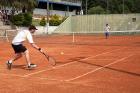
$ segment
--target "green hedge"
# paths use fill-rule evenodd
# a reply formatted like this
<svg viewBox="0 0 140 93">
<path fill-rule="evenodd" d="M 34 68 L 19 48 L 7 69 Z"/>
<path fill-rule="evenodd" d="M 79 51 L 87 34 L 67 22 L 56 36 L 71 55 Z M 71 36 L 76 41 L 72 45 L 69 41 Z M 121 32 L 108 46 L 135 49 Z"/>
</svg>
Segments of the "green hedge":
<svg viewBox="0 0 140 93">
<path fill-rule="evenodd" d="M 21 14 L 14 15 L 11 20 L 12 23 L 17 26 L 30 26 L 32 23 L 32 14 L 30 13 L 19 13 Z"/>
<path fill-rule="evenodd" d="M 50 26 L 56 26 L 60 25 L 62 21 L 60 20 L 50 20 L 49 23 Z"/>
<path fill-rule="evenodd" d="M 62 20 L 60 20 L 60 16 L 56 15 L 51 16 L 51 19 L 49 21 L 49 25 L 52 26 L 57 26 L 61 24 L 62 22 Z"/>
<path fill-rule="evenodd" d="M 45 17 L 43 17 L 40 22 L 41 27 L 42 26 L 45 26 L 46 24 L 46 22 Z"/>
<path fill-rule="evenodd" d="M 58 26 L 68 18 L 66 17 L 61 17 L 57 15 L 51 15 L 50 19 L 49 17 L 50 21 L 49 19 L 49 25 L 52 26 Z M 44 26 L 48 23 L 45 22 L 47 21 L 44 16 L 43 18 L 42 16 L 41 20 L 37 19 L 33 19 L 32 22 L 33 25 L 37 26 L 41 25 L 39 26 Z"/>
</svg>

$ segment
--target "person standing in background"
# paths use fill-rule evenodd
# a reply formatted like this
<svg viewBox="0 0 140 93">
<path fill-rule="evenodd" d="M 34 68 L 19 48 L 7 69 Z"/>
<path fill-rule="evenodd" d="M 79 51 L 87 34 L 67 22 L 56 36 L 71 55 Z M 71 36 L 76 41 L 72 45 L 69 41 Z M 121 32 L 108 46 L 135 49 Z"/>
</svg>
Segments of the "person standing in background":
<svg viewBox="0 0 140 93">
<path fill-rule="evenodd" d="M 108 39 L 110 30 L 110 26 L 107 24 L 106 23 L 105 31 L 105 35 L 106 39 Z"/>
</svg>

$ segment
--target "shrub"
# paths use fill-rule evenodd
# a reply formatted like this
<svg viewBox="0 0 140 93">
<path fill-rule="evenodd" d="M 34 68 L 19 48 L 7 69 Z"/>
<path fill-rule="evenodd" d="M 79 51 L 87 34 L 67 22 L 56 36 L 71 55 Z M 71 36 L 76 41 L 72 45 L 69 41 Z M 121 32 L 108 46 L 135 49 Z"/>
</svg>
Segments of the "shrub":
<svg viewBox="0 0 140 93">
<path fill-rule="evenodd" d="M 17 26 L 21 26 L 23 22 L 24 18 L 23 14 L 17 14 L 19 15 L 14 15 L 11 20 L 12 23 Z"/>
<path fill-rule="evenodd" d="M 61 24 L 61 20 L 50 20 L 49 25 L 52 26 L 57 26 Z"/>
<path fill-rule="evenodd" d="M 45 17 L 43 17 L 40 22 L 41 27 L 42 26 L 45 26 L 46 24 L 46 22 Z"/>
<path fill-rule="evenodd" d="M 62 20 L 63 23 L 67 18 L 68 17 L 63 17 Z"/>
<path fill-rule="evenodd" d="M 30 26 L 32 23 L 32 14 L 30 13 L 24 13 L 23 16 L 24 14 L 24 18 L 22 26 Z"/>
<path fill-rule="evenodd" d="M 51 15 L 51 18 L 49 22 L 50 26 L 57 26 L 61 24 L 62 22 L 63 21 L 59 19 L 61 18 L 57 15 L 53 15 L 52 17 Z"/>
<path fill-rule="evenodd" d="M 19 13 L 21 14 L 14 15 L 11 20 L 12 23 L 17 26 L 28 26 L 32 24 L 32 14 L 28 13 Z"/>
<path fill-rule="evenodd" d="M 105 14 L 106 13 L 104 9 L 100 6 L 95 6 L 97 7 L 93 7 L 88 10 L 88 13 L 91 14 Z"/>
</svg>

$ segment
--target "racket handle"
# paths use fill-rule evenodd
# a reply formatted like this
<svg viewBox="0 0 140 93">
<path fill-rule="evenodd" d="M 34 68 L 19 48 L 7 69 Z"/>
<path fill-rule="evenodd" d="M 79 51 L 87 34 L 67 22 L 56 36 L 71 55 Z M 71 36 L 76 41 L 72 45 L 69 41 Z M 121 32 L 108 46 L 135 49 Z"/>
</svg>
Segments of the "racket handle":
<svg viewBox="0 0 140 93">
<path fill-rule="evenodd" d="M 48 60 L 49 56 L 47 55 L 43 52 L 43 53 L 47 58 Z"/>
</svg>

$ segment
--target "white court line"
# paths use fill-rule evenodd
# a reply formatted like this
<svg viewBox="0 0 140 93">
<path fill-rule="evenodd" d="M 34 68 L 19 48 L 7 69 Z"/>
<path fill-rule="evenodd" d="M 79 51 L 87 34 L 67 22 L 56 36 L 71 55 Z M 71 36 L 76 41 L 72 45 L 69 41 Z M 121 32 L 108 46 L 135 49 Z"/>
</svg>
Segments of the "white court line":
<svg viewBox="0 0 140 93">
<path fill-rule="evenodd" d="M 51 81 L 68 82 L 68 81 L 72 81 L 70 78 L 69 80 L 49 79 L 49 78 L 33 77 L 38 79 L 46 79 L 46 80 L 51 80 Z M 4 74 L 4 73 L 0 73 L 0 75 L 15 76 L 17 77 L 25 78 L 29 76 L 25 76 L 25 75 L 17 75 L 17 74 Z M 114 62 L 110 64 L 107 65 L 105 65 L 108 66 L 112 64 L 116 64 Z M 102 68 L 105 68 L 105 66 L 104 67 L 98 68 L 98 70 L 102 69 Z M 117 61 L 121 61 L 124 60 L 124 58 L 121 59 Z M 89 72 L 87 74 L 93 73 L 93 71 L 92 72 Z M 75 61 L 70 63 L 76 63 Z M 106 53 L 109 53 L 113 51 L 107 52 Z M 133 55 L 128 56 L 127 58 Z M 50 69 L 51 71 L 54 68 Z M 116 50 L 120 50 L 120 49 L 116 49 Z M 67 64 L 64 64 L 64 65 L 67 65 Z M 70 64 L 69 62 L 68 64 Z M 81 77 L 83 77 L 83 75 Z M 78 76 L 79 78 L 81 78 Z M 115 51 L 115 50 L 112 50 Z M 104 54 L 104 53 L 101 53 Z M 47 71 L 45 70 L 45 71 Z M 93 56 L 92 56 L 93 57 Z M 125 58 L 126 59 L 126 58 Z M 117 62 L 116 63 L 117 63 Z M 84 75 L 85 76 L 85 75 Z M 78 78 L 77 79 L 78 79 Z"/>
<path fill-rule="evenodd" d="M 44 80 L 56 81 L 60 82 L 64 82 L 64 80 L 55 79 L 45 78 L 39 77 L 35 77 L 33 78 Z"/>
<path fill-rule="evenodd" d="M 55 69 L 59 67 L 60 67 L 71 64 L 75 63 L 76 62 L 72 62 L 65 64 L 61 65 L 48 69 L 43 70 L 33 73 L 25 75 L 10 74 L 0 73 L 0 75 L 5 75 L 14 76 L 23 77 L 27 77 L 33 74 L 37 74 L 45 71 Z"/>
<path fill-rule="evenodd" d="M 101 53 L 94 56 L 88 57 L 84 59 L 80 59 L 82 60 L 86 60 L 90 58 L 94 58 L 101 55 L 108 54 L 115 51 L 121 50 L 122 49 L 117 49 L 115 50 L 114 50 L 106 52 Z"/>
<path fill-rule="evenodd" d="M 24 78 L 24 76 L 23 75 L 11 74 L 0 73 L 0 75 L 12 76 L 20 77 Z"/>
<path fill-rule="evenodd" d="M 76 61 L 72 61 L 74 62 L 67 63 L 63 65 L 61 65 L 48 69 L 41 70 L 33 73 L 24 75 L 24 77 L 26 77 L 37 74 L 50 70 L 57 69 L 64 66 L 78 62 Z M 98 54 L 94 56 L 91 56 L 80 60 L 86 60 L 90 58 L 94 58 L 101 55 L 111 53 L 111 52 L 120 50 L 122 49 L 115 49 L 117 50 L 108 51 L 110 52 L 105 52 Z"/>
<path fill-rule="evenodd" d="M 74 84 L 78 85 L 77 84 L 84 87 L 94 87 L 94 85 L 91 85 L 82 83 L 70 82 L 65 82 L 65 84 L 71 84 L 74 85 L 72 84 L 76 85 Z M 45 85 L 49 85 L 51 83 L 44 83 L 34 82 L 37 84 Z M 62 82 L 64 82 L 63 80 Z M 55 83 L 57 83 L 56 81 Z"/>
<path fill-rule="evenodd" d="M 85 76 L 91 73 L 93 73 L 102 69 L 106 67 L 114 64 L 124 60 L 132 56 L 133 56 L 133 54 L 128 56 L 115 61 L 102 67 L 100 67 L 91 71 L 79 76 L 77 76 L 77 77 L 66 80 L 63 81 L 67 81 L 67 82 L 75 80 Z"/>
<path fill-rule="evenodd" d="M 75 61 L 73 62 L 68 63 L 61 65 L 57 66 L 47 69 L 46 69 L 32 73 L 30 74 L 24 75 L 24 77 L 26 77 L 36 74 L 50 70 L 57 69 L 57 68 L 65 66 L 71 64 L 75 63 Z"/>
<path fill-rule="evenodd" d="M 117 60 L 114 58 L 112 59 L 91 59 L 94 60 L 102 60 L 100 61 L 107 60 Z"/>
</svg>

